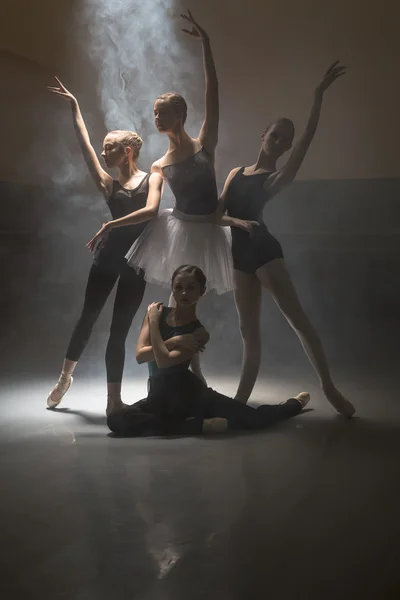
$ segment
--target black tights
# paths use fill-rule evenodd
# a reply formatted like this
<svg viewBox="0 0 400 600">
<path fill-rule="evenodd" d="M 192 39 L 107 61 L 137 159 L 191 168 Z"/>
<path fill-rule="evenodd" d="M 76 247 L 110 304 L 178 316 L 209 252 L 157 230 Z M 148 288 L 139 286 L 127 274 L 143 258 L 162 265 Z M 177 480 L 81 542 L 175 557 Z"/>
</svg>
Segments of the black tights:
<svg viewBox="0 0 400 600">
<path fill-rule="evenodd" d="M 125 263 L 118 269 L 105 268 L 94 263 L 90 270 L 85 295 L 84 305 L 79 319 L 74 329 L 66 354 L 66 358 L 72 361 L 78 361 L 89 340 L 93 328 L 115 284 L 118 280 L 109 339 L 106 351 L 106 360 L 107 382 L 112 383 L 118 383 L 122 380 L 125 358 L 125 342 L 133 319 L 141 303 L 145 289 L 145 282 L 142 276 L 137 274 L 134 269 L 130 267 Z"/>
<path fill-rule="evenodd" d="M 300 413 L 302 409 L 300 402 L 293 398 L 282 404 L 274 405 L 262 405 L 256 408 L 246 405 L 206 387 L 192 373 L 188 372 L 181 375 L 168 375 L 150 379 L 150 392 L 147 398 L 123 409 L 110 414 L 107 421 L 108 427 L 115 433 L 122 436 L 158 435 L 177 434 L 188 434 L 201 433 L 204 419 L 218 417 L 227 419 L 229 428 L 234 430 L 247 429 L 263 429 L 280 421 L 294 416 Z M 168 410 L 168 406 L 174 406 L 173 410 Z M 183 407 L 187 408 L 186 412 Z"/>
</svg>

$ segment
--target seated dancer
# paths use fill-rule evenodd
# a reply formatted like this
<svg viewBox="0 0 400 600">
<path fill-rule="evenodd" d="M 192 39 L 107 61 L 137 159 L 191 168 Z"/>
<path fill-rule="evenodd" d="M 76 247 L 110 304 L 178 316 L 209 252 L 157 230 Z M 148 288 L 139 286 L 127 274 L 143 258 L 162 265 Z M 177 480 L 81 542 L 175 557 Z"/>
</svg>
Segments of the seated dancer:
<svg viewBox="0 0 400 600">
<path fill-rule="evenodd" d="M 73 332 L 67 350 L 58 382 L 48 395 L 47 404 L 49 408 L 55 408 L 73 383 L 73 373 L 104 305 L 114 286 L 118 281 L 110 333 L 106 351 L 106 363 L 108 395 L 107 400 L 107 412 L 124 406 L 121 399 L 121 385 L 125 356 L 125 342 L 133 319 L 143 298 L 145 283 L 142 272 L 136 272 L 127 265 L 125 255 L 134 241 L 143 231 L 148 221 L 157 215 L 162 191 L 162 177 L 156 173 L 149 175 L 139 169 L 136 163 L 142 144 L 141 138 L 132 131 L 111 131 L 104 139 L 102 155 L 107 167 L 118 169 L 118 176 L 115 180 L 103 170 L 93 148 L 76 99 L 57 79 L 58 86 L 48 88 L 51 92 L 68 100 L 72 108 L 73 122 L 84 158 L 96 185 L 103 195 L 115 221 L 108 227 L 109 233 L 96 248 L 93 263 L 89 273 L 82 312 Z M 127 227 L 113 230 L 114 225 L 123 225 Z"/>
<path fill-rule="evenodd" d="M 114 433 L 125 436 L 154 435 L 195 433 L 217 433 L 232 429 L 262 429 L 279 421 L 299 414 L 309 400 L 309 394 L 302 393 L 280 405 L 264 405 L 254 408 L 222 395 L 203 384 L 188 368 L 194 354 L 204 348 L 210 337 L 196 317 L 197 300 L 206 292 L 206 277 L 197 266 L 184 265 L 177 268 L 173 274 L 171 284 L 176 307 L 165 307 L 160 303 L 153 303 L 148 307 L 138 339 L 136 356 L 138 363 L 148 362 L 149 374 L 149 393 L 147 398 L 108 415 L 107 425 Z"/>
<path fill-rule="evenodd" d="M 261 355 L 261 343 L 260 320 L 262 287 L 267 289 L 298 336 L 311 363 L 319 377 L 325 396 L 338 413 L 350 418 L 356 409 L 339 391 L 333 383 L 326 358 L 318 336 L 303 310 L 284 262 L 281 245 L 269 232 L 263 221 L 263 210 L 267 202 L 284 187 L 293 181 L 304 159 L 316 131 L 324 93 L 336 79 L 345 73 L 345 68 L 336 62 L 328 70 L 315 90 L 312 110 L 304 133 L 295 146 L 286 164 L 278 170 L 276 162 L 291 147 L 295 131 L 293 123 L 289 118 L 281 118 L 271 123 L 261 135 L 262 145 L 256 163 L 250 166 L 233 168 L 226 180 L 220 203 L 221 210 L 235 218 L 256 220 L 259 224 L 251 238 L 238 229 L 232 229 L 232 248 L 235 282 L 235 299 L 243 342 L 243 358 L 240 382 L 235 399 L 245 403 L 250 396 L 259 371 Z"/>
</svg>

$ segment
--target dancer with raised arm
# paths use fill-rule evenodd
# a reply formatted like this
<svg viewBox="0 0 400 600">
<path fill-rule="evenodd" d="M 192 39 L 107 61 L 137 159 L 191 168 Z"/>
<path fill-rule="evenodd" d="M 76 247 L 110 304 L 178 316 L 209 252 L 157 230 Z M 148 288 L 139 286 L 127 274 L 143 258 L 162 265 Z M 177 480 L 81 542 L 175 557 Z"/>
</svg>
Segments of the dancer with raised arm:
<svg viewBox="0 0 400 600">
<path fill-rule="evenodd" d="M 134 244 L 127 256 L 130 265 L 144 269 L 146 281 L 169 287 L 172 274 L 178 266 L 186 262 L 199 266 L 207 276 L 208 289 L 221 294 L 234 288 L 229 229 L 221 228 L 220 224 L 240 227 L 251 232 L 251 224 L 239 219 L 223 217 L 217 211 L 218 197 L 214 166 L 214 155 L 218 140 L 219 110 L 218 82 L 209 37 L 195 20 L 190 12 L 182 16 L 193 28 L 182 30 L 202 43 L 206 84 L 205 101 L 205 118 L 197 139 L 190 137 L 184 127 L 187 115 L 187 106 L 183 97 L 176 93 L 166 93 L 157 98 L 154 105 L 155 124 L 159 132 L 168 135 L 169 148 L 166 154 L 152 165 L 152 171 L 158 173 L 168 182 L 175 197 L 174 209 L 163 210 Z"/>
<path fill-rule="evenodd" d="M 92 266 L 89 273 L 82 312 L 71 337 L 64 360 L 59 380 L 48 395 L 47 404 L 49 408 L 55 408 L 73 383 L 73 373 L 104 305 L 113 288 L 117 284 L 110 334 L 106 351 L 107 391 L 107 413 L 123 407 L 121 396 L 121 386 L 125 356 L 125 342 L 133 319 L 143 298 L 145 283 L 142 272 L 136 272 L 127 265 L 125 255 L 132 244 L 144 230 L 148 222 L 157 215 L 162 191 L 162 177 L 156 173 L 149 175 L 138 168 L 137 161 L 142 144 L 141 138 L 135 132 L 118 130 L 108 133 L 104 140 L 102 154 L 106 167 L 118 169 L 118 176 L 115 180 L 103 169 L 93 148 L 76 98 L 57 80 L 58 85 L 48 88 L 51 92 L 69 101 L 72 109 L 73 122 L 83 155 L 96 186 L 103 195 L 112 215 L 116 220 L 102 228 L 101 242 L 96 247 Z M 118 223 L 120 219 L 126 227 L 114 229 L 113 224 Z M 94 244 L 89 243 L 90 248 L 94 250 Z"/>
<path fill-rule="evenodd" d="M 154 105 L 155 124 L 159 132 L 168 135 L 169 147 L 167 153 L 153 164 L 152 171 L 160 174 L 169 185 L 175 197 L 174 209 L 163 210 L 132 246 L 127 256 L 130 265 L 144 270 L 146 281 L 169 287 L 172 274 L 178 266 L 186 262 L 199 266 L 207 276 L 208 289 L 220 294 L 233 290 L 234 284 L 229 230 L 219 225 L 243 228 L 248 236 L 252 231 L 251 223 L 222 215 L 218 210 L 218 196 L 214 165 L 214 155 L 218 140 L 219 110 L 218 82 L 209 36 L 188 11 L 188 15 L 181 15 L 192 27 L 182 31 L 202 42 L 206 88 L 205 93 L 205 118 L 197 139 L 188 135 L 184 127 L 187 115 L 187 106 L 183 97 L 177 93 L 166 93 L 157 98 Z M 197 356 L 191 367 L 198 376 L 203 379 Z"/>
<path fill-rule="evenodd" d="M 139 364 L 147 362 L 149 370 L 149 394 L 147 398 L 121 410 L 112 412 L 108 417 L 108 426 L 114 433 L 125 436 L 205 433 L 219 433 L 232 429 L 262 429 L 282 420 L 299 414 L 309 401 L 309 394 L 304 392 L 282 404 L 274 405 L 263 405 L 253 408 L 220 394 L 203 384 L 189 369 L 190 361 L 196 353 L 204 348 L 209 339 L 209 334 L 197 319 L 196 308 L 199 299 L 206 291 L 206 276 L 197 266 L 183 265 L 173 273 L 171 285 L 176 307 L 165 307 L 160 303 L 153 303 L 148 307 L 137 343 L 137 360 Z"/>
<path fill-rule="evenodd" d="M 245 403 L 251 395 L 260 367 L 261 349 L 260 317 L 262 288 L 267 289 L 283 314 L 298 336 L 308 357 L 318 376 L 325 396 L 338 413 L 351 417 L 355 411 L 353 405 L 342 395 L 333 382 L 326 357 L 319 338 L 302 307 L 284 262 L 281 245 L 269 232 L 263 221 L 263 210 L 267 202 L 294 180 L 316 132 L 325 91 L 345 72 L 345 68 L 336 62 L 328 70 L 315 91 L 311 113 L 304 133 L 295 146 L 286 164 L 279 170 L 276 165 L 278 159 L 291 148 L 295 132 L 293 122 L 287 118 L 281 118 L 271 123 L 262 133 L 260 151 L 256 163 L 250 166 L 234 168 L 228 175 L 221 198 L 221 211 L 226 210 L 228 215 L 234 218 L 257 220 L 260 226 L 254 228 L 254 234 L 251 238 L 238 229 L 232 229 L 232 252 L 235 272 L 235 301 L 239 316 L 243 347 L 242 371 L 236 399 Z"/>
</svg>

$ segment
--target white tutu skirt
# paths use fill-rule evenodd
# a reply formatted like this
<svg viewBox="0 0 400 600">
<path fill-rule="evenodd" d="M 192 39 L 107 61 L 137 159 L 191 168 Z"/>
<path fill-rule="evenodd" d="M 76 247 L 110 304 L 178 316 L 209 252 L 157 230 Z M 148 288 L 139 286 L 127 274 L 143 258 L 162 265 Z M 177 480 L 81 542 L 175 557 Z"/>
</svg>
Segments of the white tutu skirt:
<svg viewBox="0 0 400 600">
<path fill-rule="evenodd" d="M 161 211 L 157 217 L 151 221 L 127 253 L 126 258 L 129 265 L 137 270 L 143 269 L 145 273 L 145 281 L 169 288 L 171 284 L 171 278 L 176 268 L 184 264 L 199 266 L 207 277 L 207 291 L 214 290 L 218 295 L 233 290 L 234 286 L 230 228 L 222 227 L 210 222 L 204 222 L 201 217 L 183 215 L 174 209 L 166 209 Z"/>
</svg>

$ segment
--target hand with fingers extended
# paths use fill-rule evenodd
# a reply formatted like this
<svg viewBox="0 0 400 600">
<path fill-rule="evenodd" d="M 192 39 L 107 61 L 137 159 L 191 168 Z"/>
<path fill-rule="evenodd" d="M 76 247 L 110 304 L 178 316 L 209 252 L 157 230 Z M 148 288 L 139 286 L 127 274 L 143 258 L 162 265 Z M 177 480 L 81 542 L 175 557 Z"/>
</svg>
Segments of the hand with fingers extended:
<svg viewBox="0 0 400 600">
<path fill-rule="evenodd" d="M 190 10 L 187 10 L 187 14 L 181 13 L 181 17 L 188 22 L 192 26 L 191 30 L 187 29 L 182 29 L 183 32 L 204 42 L 209 41 L 209 36 L 205 31 L 195 20 Z"/>
<path fill-rule="evenodd" d="M 90 252 L 93 252 L 99 239 L 106 239 L 111 229 L 110 221 L 105 223 L 104 222 L 102 227 L 96 234 L 86 245 Z"/>
<path fill-rule="evenodd" d="M 328 69 L 324 75 L 320 83 L 316 89 L 316 93 L 321 96 L 322 96 L 325 91 L 331 86 L 334 81 L 346 73 L 346 67 L 340 64 L 339 65 L 339 61 L 335 61 Z"/>
<path fill-rule="evenodd" d="M 77 102 L 76 98 L 69 92 L 57 77 L 55 77 L 56 82 L 57 80 L 58 86 L 47 86 L 47 89 L 54 94 L 62 97 L 71 102 Z"/>
<path fill-rule="evenodd" d="M 154 321 L 159 322 L 159 321 L 161 317 L 163 308 L 163 303 L 161 302 L 152 302 L 148 307 L 148 312 L 147 310 L 148 316 L 150 321 Z"/>
<path fill-rule="evenodd" d="M 254 233 L 254 228 L 260 225 L 257 221 L 250 221 L 239 219 L 235 219 L 235 224 L 234 226 L 241 229 L 245 231 L 249 234 L 250 237 L 253 237 Z"/>
</svg>

